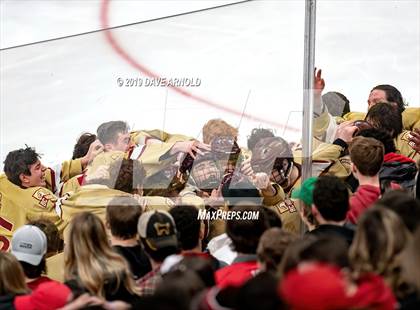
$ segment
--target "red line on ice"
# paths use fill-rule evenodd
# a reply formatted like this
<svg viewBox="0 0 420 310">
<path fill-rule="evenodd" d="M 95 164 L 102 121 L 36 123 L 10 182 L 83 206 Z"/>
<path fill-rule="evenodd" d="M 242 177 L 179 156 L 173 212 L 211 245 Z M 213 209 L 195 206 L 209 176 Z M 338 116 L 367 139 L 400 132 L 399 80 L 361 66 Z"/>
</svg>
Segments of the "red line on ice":
<svg viewBox="0 0 420 310">
<path fill-rule="evenodd" d="M 285 125 L 256 116 L 250 115 L 222 105 L 207 99 L 191 93 L 181 88 L 169 85 L 170 89 L 183 96 L 201 103 L 234 115 L 242 116 L 249 120 L 260 122 L 279 128 L 284 127 Z M 159 78 L 161 77 L 137 61 L 127 53 L 127 51 L 121 47 L 115 38 L 112 34 L 112 30 L 108 30 L 104 32 L 108 42 L 117 54 L 133 67 L 140 71 L 144 75 L 151 78 Z M 105 29 L 109 28 L 109 6 L 110 0 L 102 0 L 100 19 L 102 28 Z M 292 127 L 285 127 L 289 130 L 294 131 L 300 131 L 299 129 Z"/>
</svg>

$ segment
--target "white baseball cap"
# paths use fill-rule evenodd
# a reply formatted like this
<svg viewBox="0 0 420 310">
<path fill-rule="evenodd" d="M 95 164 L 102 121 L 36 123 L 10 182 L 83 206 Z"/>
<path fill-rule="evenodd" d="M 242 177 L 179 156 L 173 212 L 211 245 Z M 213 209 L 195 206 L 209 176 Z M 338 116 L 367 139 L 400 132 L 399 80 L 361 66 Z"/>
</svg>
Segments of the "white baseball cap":
<svg viewBox="0 0 420 310">
<path fill-rule="evenodd" d="M 35 266 L 39 265 L 47 251 L 47 240 L 46 236 L 42 230 L 35 226 L 31 225 L 24 225 L 15 231 L 12 238 L 12 247 L 11 251 L 14 256 L 20 261 L 28 263 Z"/>
</svg>

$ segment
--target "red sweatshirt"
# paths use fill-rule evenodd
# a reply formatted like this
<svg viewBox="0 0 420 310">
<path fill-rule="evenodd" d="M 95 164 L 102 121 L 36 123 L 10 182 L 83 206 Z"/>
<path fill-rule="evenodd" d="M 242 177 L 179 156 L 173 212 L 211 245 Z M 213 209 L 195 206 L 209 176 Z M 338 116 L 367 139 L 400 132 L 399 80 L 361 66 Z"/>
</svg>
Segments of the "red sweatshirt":
<svg viewBox="0 0 420 310">
<path fill-rule="evenodd" d="M 412 162 L 415 163 L 415 161 L 403 155 L 392 152 L 391 152 L 384 155 L 384 163 L 393 162 L 408 163 Z"/>
<path fill-rule="evenodd" d="M 392 291 L 386 284 L 384 280 L 381 276 L 371 273 L 367 273 L 360 277 L 357 282 L 358 288 L 356 294 L 351 297 L 352 302 L 351 303 L 354 308 L 359 309 L 386 310 L 391 310 L 396 309 L 397 302 L 394 295 Z"/>
<path fill-rule="evenodd" d="M 215 275 L 216 285 L 220 288 L 224 288 L 229 286 L 233 286 L 237 287 L 241 286 L 248 280 L 256 274 L 258 267 L 256 259 L 256 255 L 247 255 L 243 257 L 238 256 L 231 265 L 222 268 L 216 271 Z"/>
<path fill-rule="evenodd" d="M 381 194 L 380 188 L 372 185 L 360 185 L 357 190 L 354 194 L 350 199 L 349 205 L 349 210 L 347 213 L 347 220 L 356 225 L 358 219 L 365 210 L 378 200 Z M 391 184 L 392 189 L 399 189 L 400 187 L 398 184 L 392 183 Z"/>
</svg>

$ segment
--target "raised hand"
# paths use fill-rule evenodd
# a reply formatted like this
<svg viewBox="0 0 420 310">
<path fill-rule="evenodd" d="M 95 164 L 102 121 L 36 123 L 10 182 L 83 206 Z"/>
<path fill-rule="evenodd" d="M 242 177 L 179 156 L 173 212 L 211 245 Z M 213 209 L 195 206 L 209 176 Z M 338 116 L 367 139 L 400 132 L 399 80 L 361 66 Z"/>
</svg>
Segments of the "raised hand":
<svg viewBox="0 0 420 310">
<path fill-rule="evenodd" d="M 351 142 L 352 139 L 354 134 L 358 128 L 359 127 L 355 126 L 353 121 L 348 121 L 341 123 L 338 127 L 334 139 L 341 139 L 347 143 Z"/>
<path fill-rule="evenodd" d="M 205 204 L 210 207 L 214 209 L 217 209 L 224 206 L 226 204 L 222 195 L 222 190 L 220 185 L 217 189 L 213 189 L 209 197 L 205 198 Z"/>
<path fill-rule="evenodd" d="M 187 141 L 177 142 L 175 143 L 171 150 L 171 154 L 175 154 L 181 152 L 190 154 L 192 158 L 196 158 L 195 154 L 205 155 L 204 154 L 205 151 L 210 151 L 211 149 L 210 145 L 199 142 L 201 141 L 193 140 L 189 140 L 191 141 Z"/>
<path fill-rule="evenodd" d="M 265 173 L 264 172 L 260 172 L 255 174 L 253 180 L 252 180 L 256 188 L 261 189 L 259 190 L 264 190 L 268 188 L 271 185 L 269 176 Z"/>
<path fill-rule="evenodd" d="M 244 160 L 241 165 L 240 170 L 241 173 L 251 178 L 254 177 L 254 172 L 251 165 L 251 158 L 247 158 L 249 159 Z"/>
<path fill-rule="evenodd" d="M 322 71 L 321 69 L 317 70 L 317 68 L 315 68 L 314 75 L 314 83 L 313 87 L 314 89 L 314 93 L 317 95 L 321 95 L 325 87 L 325 82 L 323 78 L 322 77 Z"/>
<path fill-rule="evenodd" d="M 420 153 L 420 129 L 418 128 L 417 128 L 413 130 L 415 131 L 410 132 L 409 139 L 409 145 L 418 153 Z"/>
<path fill-rule="evenodd" d="M 82 166 L 84 167 L 88 164 L 99 154 L 103 152 L 104 148 L 100 141 L 98 139 L 91 143 L 91 144 L 87 153 L 84 157 L 81 158 Z"/>
</svg>

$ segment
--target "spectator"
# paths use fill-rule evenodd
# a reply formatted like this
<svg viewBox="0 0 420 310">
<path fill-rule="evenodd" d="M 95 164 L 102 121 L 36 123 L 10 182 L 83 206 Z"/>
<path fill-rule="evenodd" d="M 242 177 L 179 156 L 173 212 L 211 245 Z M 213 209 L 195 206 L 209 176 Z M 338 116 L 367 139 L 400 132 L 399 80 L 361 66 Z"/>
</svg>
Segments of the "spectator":
<svg viewBox="0 0 420 310">
<path fill-rule="evenodd" d="M 63 282 L 64 280 L 64 256 L 63 249 L 64 245 L 57 228 L 52 222 L 46 219 L 41 218 L 41 219 L 30 221 L 27 225 L 32 225 L 37 227 L 43 231 L 47 238 L 46 268 L 47 276 L 49 278 L 56 281 Z"/>
<path fill-rule="evenodd" d="M 299 254 L 299 258 L 300 262 L 317 262 L 329 264 L 343 268 L 349 269 L 350 265 L 348 255 L 348 251 L 349 247 L 345 239 L 335 234 L 328 235 L 327 233 L 322 235 L 318 236 L 310 243 L 303 247 Z"/>
<path fill-rule="evenodd" d="M 63 251 L 64 245 L 57 228 L 54 223 L 44 218 L 40 218 L 40 219 L 29 221 L 27 225 L 37 226 L 45 235 L 47 239 L 47 247 L 46 258 L 48 258 L 62 251 Z"/>
<path fill-rule="evenodd" d="M 344 226 L 346 218 L 346 215 L 349 209 L 349 198 L 348 189 L 342 181 L 336 177 L 332 176 L 321 176 L 317 178 L 313 177 L 309 178 L 303 182 L 301 188 L 293 192 L 292 197 L 295 198 L 300 198 L 306 205 L 311 206 L 311 214 L 319 225 L 308 233 L 318 235 L 327 235 L 332 234 L 344 238 L 350 246 L 352 242 L 354 233 L 352 229 Z"/>
<path fill-rule="evenodd" d="M 233 249 L 232 245 L 232 241 L 225 232 L 211 239 L 207 247 L 211 254 L 215 257 L 220 260 L 221 264 L 226 264 L 230 265 L 237 256 L 237 253 Z M 268 227 L 276 227 L 281 228 L 282 224 L 281 220 L 276 211 L 267 207 L 262 207 L 259 212 L 264 212 L 265 217 L 268 223 Z M 242 191 L 240 190 L 228 191 L 232 194 L 233 193 L 250 195 L 252 199 L 257 192 L 250 189 Z M 244 197 L 242 201 L 238 200 L 238 204 L 242 204 L 246 202 L 247 204 L 251 204 L 254 202 L 246 200 L 250 197 Z M 217 222 L 220 222 L 221 226 L 226 224 L 225 221 L 218 220 L 211 222 L 213 225 Z M 224 225 L 222 229 L 225 229 Z"/>
<path fill-rule="evenodd" d="M 141 214 L 138 224 L 138 232 L 144 248 L 151 262 L 152 270 L 137 281 L 142 296 L 150 295 L 154 294 L 156 287 L 162 279 L 162 275 L 160 271 L 161 266 L 166 257 L 179 253 L 177 235 L 177 231 L 174 220 L 168 212 L 162 211 L 149 211 Z"/>
<path fill-rule="evenodd" d="M 111 244 L 114 250 L 124 257 L 128 263 L 135 280 L 140 278 L 152 270 L 150 262 L 138 240 L 137 226 L 139 218 L 142 212 L 141 206 L 137 200 L 131 197 L 116 197 L 111 200 L 106 208 L 106 225 L 109 229 L 111 233 Z"/>
<path fill-rule="evenodd" d="M 178 232 L 178 237 L 179 245 L 181 249 L 181 253 L 193 252 L 198 253 L 202 253 L 202 241 L 204 238 L 205 229 L 204 224 L 198 217 L 199 214 L 198 209 L 193 206 L 186 205 L 184 206 L 179 205 L 172 208 L 169 212 L 173 218 Z"/>
<path fill-rule="evenodd" d="M 217 194 L 221 194 L 222 197 L 217 197 L 225 200 L 227 202 L 218 207 L 211 206 L 209 209 L 210 214 L 217 214 L 217 207 L 227 211 L 237 204 L 241 204 L 260 205 L 261 199 L 258 189 L 244 175 L 237 173 L 226 175 L 222 183 L 222 189 L 215 191 Z M 238 254 L 233 250 L 232 241 L 226 233 L 226 221 L 222 219 L 214 219 L 210 221 L 210 230 L 209 237 L 210 241 L 207 246 L 211 254 L 224 264 L 230 265 Z M 265 211 L 262 208 L 261 211 Z"/>
<path fill-rule="evenodd" d="M 18 261 L 15 256 L 11 254 L 6 252 L 0 251 L 0 309 L 13 309 L 13 303 L 16 296 L 26 294 L 30 291 L 28 288 L 25 281 L 25 276 L 21 265 Z"/>
<path fill-rule="evenodd" d="M 70 301 L 72 297 L 72 293 L 70 289 L 66 285 L 56 282 L 41 283 L 31 294 L 23 296 L 19 296 L 15 298 L 14 304 L 15 310 L 35 310 L 60 309 L 64 306 Z"/>
<path fill-rule="evenodd" d="M 409 196 L 408 196 L 406 192 L 398 190 L 387 192 L 378 200 L 377 204 L 390 209 L 400 216 L 400 217 L 410 232 L 413 233 L 420 225 L 420 201 Z"/>
<path fill-rule="evenodd" d="M 402 266 L 404 279 L 414 287 L 414 292 L 403 301 L 400 306 L 400 309 L 407 310 L 411 310 L 420 309 L 420 270 L 418 267 L 418 263 L 420 260 L 420 250 L 419 246 L 420 242 L 420 227 L 418 227 L 414 233 L 413 237 L 410 241 L 403 256 Z"/>
<path fill-rule="evenodd" d="M 315 236 L 310 234 L 306 234 L 303 239 L 299 239 L 291 243 L 284 253 L 283 258 L 279 266 L 279 275 L 282 277 L 288 272 L 298 267 L 298 265 L 302 263 L 315 262 L 330 264 L 344 268 L 349 268 L 348 249 L 348 245 L 344 238 L 334 235 L 325 235 Z"/>
<path fill-rule="evenodd" d="M 128 264 L 123 257 L 113 251 L 108 242 L 104 225 L 98 217 L 91 213 L 83 212 L 74 217 L 70 223 L 69 238 L 65 248 L 65 284 L 69 286 L 76 297 L 87 292 L 93 295 L 104 298 L 109 301 L 120 300 L 130 303 L 134 303 L 138 297 L 138 290 L 129 270 Z"/>
<path fill-rule="evenodd" d="M 390 183 L 393 182 L 398 184 L 413 196 L 415 195 L 414 188 L 415 190 L 417 169 L 414 160 L 398 153 L 396 150 L 394 141 L 390 135 L 385 130 L 374 128 L 369 129 L 364 129 L 357 133 L 358 136 L 369 137 L 373 138 L 383 143 L 384 147 L 384 162 L 379 173 L 381 192 L 384 192 L 389 189 Z"/>
<path fill-rule="evenodd" d="M 381 193 L 379 178 L 379 172 L 382 166 L 384 155 L 384 147 L 382 143 L 375 139 L 362 137 L 356 137 L 350 145 L 349 151 L 352 164 L 352 172 L 354 176 L 359 182 L 359 186 L 357 190 L 350 199 L 350 209 L 347 214 L 347 218 L 351 223 L 355 224 L 362 213 L 374 203 L 377 201 Z M 391 184 L 392 188 L 400 188 L 397 185 Z"/>
<path fill-rule="evenodd" d="M 227 203 L 219 207 L 226 211 L 237 204 L 241 204 L 245 202 L 252 205 L 259 205 L 262 199 L 261 198 L 258 189 L 245 177 L 241 174 L 234 173 L 230 175 L 226 175 L 222 183 L 222 188 L 216 192 L 221 194 Z M 226 232 L 226 221 L 221 219 L 214 219 L 210 221 L 210 230 L 209 237 L 210 241 L 207 246 L 211 254 L 219 260 L 229 265 L 236 258 L 237 254 L 231 247 L 232 242 Z M 210 207 L 209 212 L 217 214 L 216 207 Z"/>
<path fill-rule="evenodd" d="M 172 300 L 172 305 L 177 307 L 179 309 L 184 309 L 186 310 L 191 309 L 190 306 L 191 302 L 196 295 L 203 291 L 206 287 L 201 279 L 196 272 L 186 269 L 176 269 L 170 271 L 163 276 L 163 280 L 158 285 L 154 296 L 159 299 L 168 300 Z"/>
<path fill-rule="evenodd" d="M 38 227 L 30 225 L 25 225 L 16 230 L 12 238 L 12 254 L 15 255 L 18 260 L 21 264 L 25 275 L 27 285 L 31 290 L 35 290 L 40 284 L 53 281 L 51 279 L 45 276 L 46 270 L 47 236 Z"/>
<path fill-rule="evenodd" d="M 350 261 L 357 277 L 365 273 L 372 272 L 382 276 L 398 298 L 404 298 L 407 293 L 407 283 L 405 283 L 401 274 L 401 256 L 409 240 L 409 233 L 402 221 L 393 211 L 385 208 L 376 207 L 366 211 L 360 218 L 353 243 L 350 248 Z"/>
<path fill-rule="evenodd" d="M 297 240 L 292 241 L 286 249 L 282 259 L 279 266 L 279 275 L 281 278 L 288 272 L 293 269 L 297 267 L 301 259 L 300 255 L 303 250 L 314 242 L 314 241 L 318 239 L 314 236 L 309 234 L 305 234 L 300 238 L 295 239 Z"/>
<path fill-rule="evenodd" d="M 277 212 L 273 210 L 274 209 L 268 207 L 264 207 L 263 210 L 263 212 L 265 212 L 266 217 L 268 221 L 270 229 L 271 228 L 275 227 L 279 228 L 282 228 L 283 226 L 283 225 L 282 221 Z"/>
<path fill-rule="evenodd" d="M 241 287 L 230 286 L 223 289 L 216 287 L 211 288 L 205 291 L 196 298 L 193 302 L 192 306 L 196 309 L 204 310 L 223 309 L 235 309 L 237 306 L 238 293 L 239 293 Z"/>
<path fill-rule="evenodd" d="M 200 278 L 206 287 L 210 288 L 215 285 L 215 280 L 214 273 L 216 269 L 213 266 L 211 260 L 206 257 L 200 256 L 186 256 L 171 268 L 170 271 L 175 270 L 190 270 L 195 272 Z"/>
<path fill-rule="evenodd" d="M 369 274 L 353 283 L 348 275 L 344 271 L 333 265 L 316 263 L 306 263 L 287 273 L 285 277 L 279 286 L 279 293 L 284 300 L 292 310 L 316 310 L 320 309 L 327 310 L 354 309 L 376 309 L 391 310 L 396 308 L 396 301 L 394 296 L 381 277 L 374 274 Z"/>
<path fill-rule="evenodd" d="M 221 269 L 216 272 L 216 282 L 218 287 L 223 288 L 229 286 L 239 286 L 241 285 L 254 275 L 258 268 L 256 253 L 260 237 L 268 227 L 268 223 L 264 212 L 259 212 L 262 207 L 256 206 L 250 206 L 243 205 L 239 206 L 236 206 L 231 209 L 232 212 L 241 212 L 242 215 L 245 211 L 250 212 L 254 211 L 259 213 L 258 219 L 252 220 L 238 219 L 234 219 L 227 221 L 226 228 L 226 232 L 228 236 L 232 241 L 233 248 L 238 254 L 230 266 L 227 266 Z"/>
<path fill-rule="evenodd" d="M 216 270 L 226 265 L 208 253 L 203 252 L 203 241 L 205 237 L 205 225 L 203 220 L 199 219 L 199 212 L 196 207 L 188 205 L 179 205 L 170 209 L 169 213 L 173 216 L 178 233 L 178 240 L 181 251 L 181 255 L 185 257 L 191 256 L 194 257 L 199 257 L 211 261 L 212 266 Z"/>
<path fill-rule="evenodd" d="M 341 309 L 346 309 L 350 308 L 351 304 L 346 294 L 348 284 L 338 268 L 328 265 L 314 264 L 298 266 L 295 270 L 288 272 L 280 284 L 280 293 L 286 303 L 294 310 L 303 309 L 307 310 L 314 309 L 336 310 Z"/>
<path fill-rule="evenodd" d="M 278 273 L 278 268 L 280 263 L 287 248 L 291 242 L 297 240 L 297 236 L 281 229 L 281 228 L 274 227 L 265 231 L 261 237 L 258 245 L 257 252 L 259 267 L 260 270 L 264 272 L 270 272 L 274 274 Z"/>
<path fill-rule="evenodd" d="M 348 255 L 349 247 L 344 238 L 333 234 L 330 235 L 326 234 L 317 236 L 310 234 L 306 234 L 302 239 L 298 239 L 291 243 L 286 250 L 283 256 L 283 258 L 279 266 L 279 275 L 282 277 L 291 270 L 296 268 L 300 263 L 317 262 L 338 266 L 341 268 L 349 268 L 350 266 Z"/>
<path fill-rule="evenodd" d="M 274 275 L 268 272 L 262 272 L 257 275 L 246 282 L 238 291 L 236 305 L 235 309 L 240 310 L 251 310 L 255 309 L 264 310 L 279 310 L 286 309 L 286 307 L 281 300 L 277 292 L 278 281 Z"/>
</svg>

